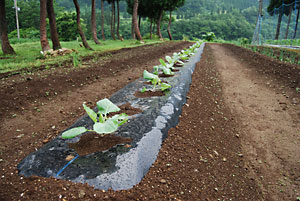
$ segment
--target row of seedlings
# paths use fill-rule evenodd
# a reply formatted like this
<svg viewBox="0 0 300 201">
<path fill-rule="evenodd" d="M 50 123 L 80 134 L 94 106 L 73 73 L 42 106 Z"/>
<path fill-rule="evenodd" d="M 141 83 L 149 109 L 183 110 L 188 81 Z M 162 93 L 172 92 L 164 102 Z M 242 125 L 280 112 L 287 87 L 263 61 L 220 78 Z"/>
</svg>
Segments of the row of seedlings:
<svg viewBox="0 0 300 201">
<path fill-rule="evenodd" d="M 109 100 L 107 99 L 103 99 L 97 102 L 98 113 L 95 111 L 84 104 L 83 103 L 83 108 L 94 123 L 92 131 L 84 127 L 76 127 L 68 130 L 62 133 L 62 138 L 67 139 L 73 138 L 86 132 L 90 132 L 95 133 L 102 135 L 110 134 L 114 132 L 122 125 L 128 121 L 128 115 L 124 113 L 115 115 L 111 117 L 108 116 L 109 113 L 118 112 L 120 111 L 120 108 Z M 170 84 L 162 82 L 159 77 L 159 73 L 161 72 L 166 75 L 174 75 L 173 71 L 175 67 L 182 67 L 185 62 L 189 61 L 189 58 L 194 55 L 196 51 L 201 47 L 202 41 L 198 41 L 198 42 L 188 48 L 183 50 L 178 53 L 174 53 L 172 57 L 166 56 L 166 62 L 162 59 L 160 59 L 160 65 L 154 67 L 154 71 L 155 72 L 151 73 L 144 69 L 143 76 L 144 80 L 145 79 L 153 85 L 152 91 L 160 90 L 165 91 L 172 87 Z M 141 91 L 142 92 L 149 90 L 144 87 Z"/>
</svg>

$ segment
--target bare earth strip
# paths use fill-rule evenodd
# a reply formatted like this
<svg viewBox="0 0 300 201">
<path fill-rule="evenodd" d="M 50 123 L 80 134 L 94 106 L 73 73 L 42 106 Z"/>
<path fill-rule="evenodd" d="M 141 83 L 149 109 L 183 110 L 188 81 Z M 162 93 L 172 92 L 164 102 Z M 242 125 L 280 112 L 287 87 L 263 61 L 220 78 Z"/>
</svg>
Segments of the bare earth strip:
<svg viewBox="0 0 300 201">
<path fill-rule="evenodd" d="M 241 134 L 243 149 L 247 159 L 250 171 L 254 178 L 260 185 L 264 193 L 265 199 L 270 200 L 295 200 L 300 192 L 299 182 L 300 152 L 300 126 L 298 114 L 299 112 L 299 106 L 291 102 L 284 93 L 279 93 L 269 85 L 270 80 L 254 70 L 257 66 L 253 67 L 244 63 L 225 46 L 215 44 L 209 46 L 212 48 L 214 56 L 217 62 L 217 67 L 221 75 L 225 100 L 232 112 L 237 114 L 237 117 L 241 119 Z"/>
</svg>

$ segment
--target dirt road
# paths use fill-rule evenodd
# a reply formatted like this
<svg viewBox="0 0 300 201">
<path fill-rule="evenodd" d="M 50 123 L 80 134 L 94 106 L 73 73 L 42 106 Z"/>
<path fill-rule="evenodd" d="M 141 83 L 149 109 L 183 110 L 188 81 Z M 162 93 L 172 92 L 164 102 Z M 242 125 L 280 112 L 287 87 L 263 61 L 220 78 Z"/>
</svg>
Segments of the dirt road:
<svg viewBox="0 0 300 201">
<path fill-rule="evenodd" d="M 297 195 L 299 196 L 300 190 L 299 181 L 300 183 L 300 118 L 299 95 L 295 95 L 295 89 L 284 86 L 284 83 L 277 82 L 276 78 L 271 74 L 260 73 L 263 65 L 268 65 L 270 59 L 261 60 L 256 63 L 251 61 L 251 55 L 247 58 L 238 55 L 227 47 L 223 45 L 209 45 L 216 62 L 216 67 L 220 73 L 224 92 L 225 101 L 231 110 L 240 120 L 240 126 L 243 151 L 247 161 L 247 165 L 253 177 L 262 188 L 265 198 L 275 200 L 295 200 Z M 286 80 L 282 79 L 283 82 L 289 83 L 292 78 L 286 77 Z M 281 64 L 276 62 L 268 66 L 275 71 L 272 66 Z"/>
</svg>

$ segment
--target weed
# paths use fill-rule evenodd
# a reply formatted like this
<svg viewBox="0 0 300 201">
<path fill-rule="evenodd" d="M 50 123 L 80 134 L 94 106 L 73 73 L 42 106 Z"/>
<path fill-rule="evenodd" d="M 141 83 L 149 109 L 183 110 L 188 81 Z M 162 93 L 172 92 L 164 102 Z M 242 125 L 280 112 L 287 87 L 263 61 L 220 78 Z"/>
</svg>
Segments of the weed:
<svg viewBox="0 0 300 201">
<path fill-rule="evenodd" d="M 78 60 L 78 53 L 76 52 L 72 52 L 71 57 L 72 55 L 73 66 L 76 67 L 81 65 L 81 62 L 79 58 Z"/>
</svg>

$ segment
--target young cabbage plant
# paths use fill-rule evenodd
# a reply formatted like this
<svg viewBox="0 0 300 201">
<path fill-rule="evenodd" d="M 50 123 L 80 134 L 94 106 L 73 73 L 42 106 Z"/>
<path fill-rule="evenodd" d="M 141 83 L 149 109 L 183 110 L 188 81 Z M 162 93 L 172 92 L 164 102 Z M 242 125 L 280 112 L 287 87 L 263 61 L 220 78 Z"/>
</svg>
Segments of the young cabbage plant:
<svg viewBox="0 0 300 201">
<path fill-rule="evenodd" d="M 173 55 L 172 60 L 175 62 L 173 63 L 179 66 L 183 66 L 184 64 L 185 63 L 181 61 L 180 54 L 176 53 L 173 53 Z"/>
<path fill-rule="evenodd" d="M 170 64 L 165 62 L 165 61 L 161 59 L 159 60 L 161 64 L 162 65 L 155 66 L 153 67 L 154 71 L 153 74 L 158 75 L 158 74 L 160 70 L 164 73 L 162 74 L 169 75 L 174 75 L 173 71 L 172 73 L 173 65 Z"/>
<path fill-rule="evenodd" d="M 98 113 L 97 111 L 97 113 L 93 110 L 84 104 L 83 105 L 84 109 L 88 115 L 94 123 L 93 125 L 93 129 L 87 129 L 84 127 L 76 127 L 68 130 L 62 133 L 62 138 L 67 139 L 73 138 L 88 131 L 97 133 L 103 135 L 115 132 L 118 128 L 120 126 L 127 122 L 128 118 L 127 117 L 129 116 L 124 113 L 116 115 L 112 117 L 108 117 L 107 115 L 112 112 L 116 112 L 120 111 L 120 108 L 118 107 L 109 100 L 107 99 L 103 99 L 97 102 Z"/>
<path fill-rule="evenodd" d="M 189 59 L 189 55 L 188 55 L 184 53 L 180 53 L 180 59 L 183 61 L 188 61 Z"/>
<path fill-rule="evenodd" d="M 143 74 L 143 78 L 151 82 L 153 86 L 152 90 L 150 91 L 156 91 L 154 90 L 158 89 L 162 91 L 164 91 L 171 88 L 171 85 L 170 85 L 166 83 L 162 83 L 160 79 L 157 75 L 151 73 L 146 70 L 144 70 Z M 141 91 L 142 93 L 147 91 L 148 90 L 144 87 Z"/>
</svg>

